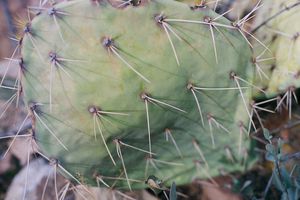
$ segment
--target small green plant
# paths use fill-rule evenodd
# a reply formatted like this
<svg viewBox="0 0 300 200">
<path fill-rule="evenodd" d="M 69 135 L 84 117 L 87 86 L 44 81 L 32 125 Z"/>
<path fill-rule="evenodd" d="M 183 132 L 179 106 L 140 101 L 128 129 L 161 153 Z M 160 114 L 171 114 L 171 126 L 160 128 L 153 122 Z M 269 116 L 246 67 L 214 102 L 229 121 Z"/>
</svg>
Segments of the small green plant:
<svg viewBox="0 0 300 200">
<path fill-rule="evenodd" d="M 298 200 L 300 196 L 299 197 L 300 185 L 299 172 L 299 168 L 296 163 L 292 169 L 293 170 L 288 170 L 286 163 L 293 158 L 297 158 L 297 154 L 291 155 L 285 155 L 282 153 L 282 149 L 284 142 L 279 138 L 274 140 L 274 139 L 267 129 L 264 129 L 264 136 L 268 143 L 266 146 L 266 160 L 273 162 L 273 171 L 269 181 L 269 184 L 266 186 L 265 195 L 266 196 L 272 183 L 282 194 L 281 197 L 282 200 Z"/>
</svg>

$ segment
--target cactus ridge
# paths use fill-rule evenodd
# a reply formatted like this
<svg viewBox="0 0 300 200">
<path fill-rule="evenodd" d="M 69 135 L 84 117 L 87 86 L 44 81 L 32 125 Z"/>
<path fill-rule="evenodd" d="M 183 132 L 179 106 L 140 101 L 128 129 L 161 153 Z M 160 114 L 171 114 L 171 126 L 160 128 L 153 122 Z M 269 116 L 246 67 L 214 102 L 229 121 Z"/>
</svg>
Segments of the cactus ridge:
<svg viewBox="0 0 300 200">
<path fill-rule="evenodd" d="M 22 57 L 20 62 L 22 90 L 29 114 L 25 117 L 32 119 L 32 132 L 28 136 L 40 155 L 50 162 L 55 168 L 75 183 L 97 185 L 102 184 L 123 189 L 134 189 L 146 187 L 143 183 L 149 175 L 155 174 L 168 182 L 176 181 L 177 185 L 189 182 L 196 177 L 203 177 L 211 179 L 221 171 L 243 170 L 248 162 L 248 151 L 250 144 L 247 137 L 249 121 L 255 111 L 251 108 L 260 109 L 259 104 L 249 106 L 252 88 L 259 89 L 252 83 L 253 67 L 250 49 L 242 25 L 248 18 L 244 18 L 238 22 L 233 24 L 220 15 L 205 7 L 191 9 L 185 4 L 169 0 L 143 1 L 89 1 L 75 0 L 54 5 L 50 8 L 37 8 L 38 14 L 23 27 L 24 36 L 20 41 L 22 48 Z"/>
</svg>

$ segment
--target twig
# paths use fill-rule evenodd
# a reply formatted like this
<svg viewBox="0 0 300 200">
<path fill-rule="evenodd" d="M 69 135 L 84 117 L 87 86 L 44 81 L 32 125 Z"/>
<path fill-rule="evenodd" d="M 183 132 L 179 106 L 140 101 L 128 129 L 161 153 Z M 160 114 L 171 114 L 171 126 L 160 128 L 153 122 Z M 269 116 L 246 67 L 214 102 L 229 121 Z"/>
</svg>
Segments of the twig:
<svg viewBox="0 0 300 200">
<path fill-rule="evenodd" d="M 283 163 L 293 159 L 299 159 L 300 157 L 300 152 L 295 152 L 297 153 L 288 154 L 284 155 L 280 160 L 280 162 L 284 162 Z"/>
<path fill-rule="evenodd" d="M 21 128 L 20 132 L 19 136 L 20 135 L 24 134 L 24 130 L 25 131 L 32 128 L 31 120 L 27 120 L 22 128 Z M 10 136 L 17 135 L 15 134 L 19 131 L 14 129 L 12 130 L 1 132 L 0 131 L 0 136 Z"/>
<path fill-rule="evenodd" d="M 265 199 L 271 186 L 273 179 L 274 174 L 273 172 L 269 180 L 268 181 L 267 185 L 263 193 L 263 198 Z"/>
<path fill-rule="evenodd" d="M 223 13 L 229 10 L 232 6 L 235 1 L 236 0 L 227 0 L 229 1 L 225 3 L 225 5 L 220 6 L 217 11 L 217 13 L 221 14 L 222 13 Z"/>
<path fill-rule="evenodd" d="M 296 120 L 298 121 L 288 123 L 278 128 L 271 130 L 270 133 L 273 134 L 279 132 L 283 130 L 292 128 L 300 124 L 300 120 Z"/>
<path fill-rule="evenodd" d="M 275 174 L 277 170 L 279 180 L 283 189 L 282 193 L 283 192 L 286 193 L 287 197 L 286 195 L 287 198 L 285 199 L 289 200 L 290 199 L 288 195 L 288 191 L 284 183 L 283 182 L 283 176 L 280 169 L 280 165 L 279 161 L 280 162 L 277 157 L 276 155 L 275 158 L 275 170 L 274 168 L 275 172 L 274 170 Z"/>
<path fill-rule="evenodd" d="M 266 25 L 266 24 L 280 15 L 286 11 L 288 11 L 298 6 L 299 4 L 300 6 L 300 2 L 297 2 L 295 3 L 290 6 L 288 6 L 278 12 L 270 17 L 264 21 L 251 31 L 252 34 L 256 32 L 262 27 Z"/>
</svg>

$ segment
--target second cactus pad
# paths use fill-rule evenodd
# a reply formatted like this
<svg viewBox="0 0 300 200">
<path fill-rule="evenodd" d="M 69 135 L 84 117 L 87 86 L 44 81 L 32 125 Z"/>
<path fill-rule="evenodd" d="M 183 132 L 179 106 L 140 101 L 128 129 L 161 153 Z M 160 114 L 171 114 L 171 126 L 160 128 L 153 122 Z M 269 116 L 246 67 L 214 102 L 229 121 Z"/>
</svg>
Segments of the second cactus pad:
<svg viewBox="0 0 300 200">
<path fill-rule="evenodd" d="M 264 1 L 264 8 L 258 12 L 256 23 L 258 27 L 260 28 L 256 33 L 257 37 L 270 47 L 262 57 L 261 60 L 265 60 L 262 64 L 262 69 L 267 75 L 262 80 L 259 76 L 256 81 L 258 84 L 265 88 L 268 96 L 272 96 L 289 91 L 294 91 L 294 89 L 300 87 L 299 75 L 300 69 L 300 61 L 299 57 L 300 49 L 300 42 L 299 38 L 300 34 L 299 30 L 300 26 L 300 21 L 298 20 L 300 11 L 299 5 L 299 1 L 295 0 L 287 1 L 276 0 L 272 1 Z M 263 26 L 259 26 L 261 24 L 267 19 L 271 19 L 268 23 Z"/>
<path fill-rule="evenodd" d="M 117 180 L 116 188 L 145 188 L 143 181 L 150 175 L 154 175 L 166 181 L 174 181 L 178 184 L 184 184 L 196 177 L 208 178 L 219 174 L 220 170 L 227 172 L 243 169 L 249 148 L 245 129 L 249 120 L 248 100 L 251 95 L 251 89 L 248 84 L 252 79 L 251 52 L 246 42 L 237 30 L 231 27 L 230 22 L 207 8 L 191 8 L 185 4 L 169 0 L 132 2 L 75 1 L 65 2 L 44 10 L 24 29 L 23 60 L 26 67 L 23 84 L 26 100 L 34 122 L 34 130 L 40 150 L 47 158 L 57 161 L 62 172 L 71 179 L 94 185 L 101 179 L 110 186 Z"/>
</svg>

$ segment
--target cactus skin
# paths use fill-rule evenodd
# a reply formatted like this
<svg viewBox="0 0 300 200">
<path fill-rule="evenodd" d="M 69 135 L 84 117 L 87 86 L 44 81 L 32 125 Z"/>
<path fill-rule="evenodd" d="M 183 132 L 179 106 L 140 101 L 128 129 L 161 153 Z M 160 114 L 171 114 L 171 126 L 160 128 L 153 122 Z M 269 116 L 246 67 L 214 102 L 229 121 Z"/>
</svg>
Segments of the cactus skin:
<svg viewBox="0 0 300 200">
<path fill-rule="evenodd" d="M 242 139 L 242 153 L 238 151 L 241 123 L 248 125 L 248 118 L 245 107 L 251 95 L 251 88 L 243 89 L 244 103 L 238 90 L 203 91 L 195 92 L 200 103 L 204 120 L 203 127 L 195 98 L 191 90 L 187 88 L 189 83 L 199 87 L 235 88 L 237 83 L 228 76 L 233 72 L 251 83 L 253 70 L 250 60 L 251 52 L 247 44 L 238 31 L 219 27 L 220 33 L 214 28 L 218 60 L 217 64 L 209 25 L 173 22 L 168 23 L 180 37 L 182 42 L 169 30 L 169 34 L 175 47 L 180 65 L 177 64 L 168 36 L 162 25 L 157 23 L 154 17 L 162 13 L 168 18 L 202 20 L 207 16 L 212 18 L 219 16 L 209 9 L 191 10 L 188 5 L 173 1 L 165 0 L 150 1 L 136 7 L 129 6 L 120 10 L 102 1 L 97 7 L 93 2 L 76 0 L 55 5 L 55 9 L 44 11 L 33 19 L 23 40 L 22 54 L 26 70 L 23 80 L 25 98 L 32 116 L 36 141 L 44 155 L 55 160 L 84 184 L 96 185 L 96 175 L 116 177 L 121 176 L 125 180 L 116 182 L 115 187 L 129 189 L 125 177 L 125 171 L 129 179 L 146 180 L 147 176 L 153 174 L 167 181 L 167 185 L 174 181 L 178 185 L 190 182 L 193 178 L 219 175 L 220 170 L 230 172 L 244 169 L 245 164 L 243 160 L 250 145 L 244 135 Z M 119 141 L 147 151 L 150 150 L 146 106 L 148 107 L 151 138 L 152 160 L 149 154 L 121 144 Z M 205 167 L 196 147 L 200 147 L 207 161 L 209 167 Z M 131 189 L 147 187 L 143 183 L 130 181 Z M 129 115 L 107 114 L 95 115 L 95 111 L 106 111 L 124 113 Z M 182 155 L 177 150 L 170 136 L 167 142 L 165 133 L 171 133 Z M 211 124 L 216 147 L 212 149 L 212 143 L 208 116 Z M 142 74 L 144 79 L 132 70 L 125 62 Z M 217 22 L 230 25 L 226 19 L 220 18 Z M 105 146 L 105 142 L 116 164 L 114 165 Z M 109 49 L 112 37 L 115 52 Z M 115 181 L 104 178 L 105 182 L 110 185 Z M 198 160 L 203 168 L 197 168 Z M 143 99 L 145 94 L 152 99 Z M 102 139 L 98 125 L 100 126 L 103 135 Z M 148 171 L 145 170 L 148 161 Z M 155 163 L 156 169 L 151 162 Z"/>
<path fill-rule="evenodd" d="M 263 63 L 262 68 L 268 76 L 269 80 L 265 79 L 261 80 L 257 78 L 257 85 L 260 85 L 265 88 L 268 96 L 273 96 L 282 93 L 291 89 L 300 87 L 300 81 L 299 77 L 300 67 L 300 42 L 299 38 L 300 30 L 299 31 L 300 26 L 299 17 L 300 7 L 296 6 L 283 12 L 279 15 L 269 22 L 256 33 L 257 36 L 263 43 L 268 44 L 274 59 Z M 280 11 L 298 2 L 297 0 L 286 2 L 279 0 L 273 1 L 263 1 L 264 6 L 258 13 L 256 21 L 257 26 L 265 20 L 276 14 Z M 271 56 L 266 54 L 266 58 Z"/>
</svg>

